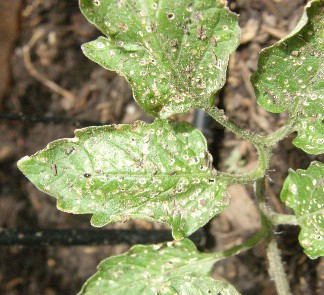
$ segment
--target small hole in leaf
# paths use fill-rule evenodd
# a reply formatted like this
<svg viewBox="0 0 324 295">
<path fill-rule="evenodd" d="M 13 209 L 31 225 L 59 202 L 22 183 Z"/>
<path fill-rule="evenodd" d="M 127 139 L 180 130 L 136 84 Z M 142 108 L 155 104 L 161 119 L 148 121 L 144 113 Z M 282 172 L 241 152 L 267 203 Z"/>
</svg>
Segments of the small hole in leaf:
<svg viewBox="0 0 324 295">
<path fill-rule="evenodd" d="M 173 17 L 175 17 L 173 13 L 169 13 L 168 16 L 168 18 L 171 20 L 175 18 Z"/>
<path fill-rule="evenodd" d="M 101 5 L 100 4 L 100 1 L 98 0 L 94 0 L 94 4 L 97 6 Z"/>
</svg>

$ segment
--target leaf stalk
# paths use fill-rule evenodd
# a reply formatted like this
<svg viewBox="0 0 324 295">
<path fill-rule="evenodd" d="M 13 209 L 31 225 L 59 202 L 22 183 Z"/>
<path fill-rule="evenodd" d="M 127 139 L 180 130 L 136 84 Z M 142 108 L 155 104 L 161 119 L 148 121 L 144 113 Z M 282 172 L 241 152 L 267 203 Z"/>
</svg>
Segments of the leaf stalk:
<svg viewBox="0 0 324 295">
<path fill-rule="evenodd" d="M 212 258 L 216 260 L 216 262 L 217 262 L 226 258 L 229 257 L 239 254 L 248 250 L 252 248 L 267 236 L 267 231 L 263 228 L 260 229 L 260 230 L 251 236 L 251 237 L 241 244 L 233 247 L 229 249 L 209 254 Z"/>
<path fill-rule="evenodd" d="M 230 120 L 229 119 L 225 114 L 224 112 L 225 111 L 220 109 L 215 106 L 197 105 L 196 107 L 201 109 L 203 110 L 219 123 L 231 131 L 235 134 L 252 143 L 259 146 L 264 145 L 264 141 L 263 136 L 262 136 L 251 131 L 245 128 L 240 126 L 234 122 Z"/>
<path fill-rule="evenodd" d="M 247 173 L 241 174 L 232 174 L 224 172 L 218 172 L 218 175 L 222 177 L 222 179 L 223 179 L 229 183 L 236 184 L 244 184 L 255 181 L 260 178 L 263 177 L 268 169 L 269 165 L 269 161 L 271 152 L 271 148 L 263 146 L 264 145 L 254 145 L 257 150 L 259 158 L 258 159 L 258 165 L 255 170 L 252 171 Z"/>
</svg>

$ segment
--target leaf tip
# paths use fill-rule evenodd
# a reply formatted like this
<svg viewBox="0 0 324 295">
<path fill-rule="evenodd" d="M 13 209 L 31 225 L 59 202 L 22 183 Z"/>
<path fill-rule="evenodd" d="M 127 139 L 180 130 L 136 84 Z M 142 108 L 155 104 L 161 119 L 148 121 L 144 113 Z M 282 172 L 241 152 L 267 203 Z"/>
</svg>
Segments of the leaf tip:
<svg viewBox="0 0 324 295">
<path fill-rule="evenodd" d="M 17 163 L 17 168 L 18 166 L 19 170 L 23 172 L 26 164 L 26 162 L 30 161 L 31 158 L 28 156 L 24 156 L 24 157 L 20 159 Z"/>
</svg>

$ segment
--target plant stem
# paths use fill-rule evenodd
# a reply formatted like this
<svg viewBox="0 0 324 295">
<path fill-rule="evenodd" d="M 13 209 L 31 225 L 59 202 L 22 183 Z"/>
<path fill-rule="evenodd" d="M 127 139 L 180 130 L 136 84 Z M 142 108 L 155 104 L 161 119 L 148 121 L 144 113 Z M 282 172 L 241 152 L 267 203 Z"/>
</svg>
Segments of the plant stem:
<svg viewBox="0 0 324 295">
<path fill-rule="evenodd" d="M 269 263 L 269 273 L 274 281 L 277 291 L 279 295 L 291 295 L 289 284 L 284 269 L 281 259 L 280 254 L 275 238 L 273 234 L 274 229 L 274 225 L 271 219 L 272 214 L 271 210 L 266 202 L 265 191 L 265 177 L 257 180 L 256 182 L 255 189 L 256 201 L 260 212 L 261 218 L 261 226 L 267 230 L 268 234 L 268 238 L 266 239 L 267 245 L 267 255 Z"/>
<path fill-rule="evenodd" d="M 265 181 L 264 177 L 257 180 L 255 188 L 256 198 L 261 217 L 261 229 L 240 245 L 235 246 L 229 249 L 213 253 L 207 254 L 205 260 L 214 260 L 217 262 L 226 258 L 239 254 L 252 248 L 262 240 L 265 240 L 267 244 L 267 255 L 269 262 L 269 272 L 274 281 L 277 290 L 279 295 L 292 295 L 281 259 L 279 250 L 273 234 L 274 226 L 273 221 L 268 218 L 268 214 L 272 214 L 274 220 L 281 221 L 287 221 L 283 223 L 294 224 L 294 216 L 271 213 L 267 206 L 265 196 Z"/>
<path fill-rule="evenodd" d="M 257 134 L 238 125 L 234 122 L 228 119 L 228 118 L 224 113 L 224 111 L 214 106 L 204 106 L 198 105 L 195 107 L 200 108 L 206 112 L 219 123 L 231 131 L 235 134 L 252 143 L 255 145 L 263 145 L 268 147 L 272 146 L 278 142 L 283 139 L 294 130 L 298 112 L 299 111 L 301 102 L 299 101 L 291 111 L 290 113 L 290 117 L 286 124 L 277 130 L 270 134 L 264 136 Z"/>
<path fill-rule="evenodd" d="M 273 225 L 284 225 L 282 224 L 289 225 L 297 225 L 299 224 L 297 219 L 296 216 L 292 215 L 280 214 L 275 212 L 271 212 L 270 219 Z"/>
<path fill-rule="evenodd" d="M 298 117 L 298 113 L 300 109 L 302 102 L 301 98 L 293 107 L 289 112 L 290 117 L 286 124 L 277 130 L 272 133 L 265 136 L 264 137 L 265 144 L 268 146 L 272 146 L 283 139 L 289 134 L 294 131 L 296 121 Z"/>
<path fill-rule="evenodd" d="M 285 271 L 282 262 L 279 249 L 278 249 L 276 241 L 272 239 L 267 248 L 267 255 L 269 263 L 269 273 L 271 277 L 274 281 L 277 291 L 279 295 L 292 295 L 289 285 Z"/>
<path fill-rule="evenodd" d="M 243 184 L 245 183 L 252 182 L 266 174 L 269 164 L 269 160 L 271 151 L 271 147 L 265 144 L 265 137 L 252 132 L 238 125 L 227 118 L 223 111 L 214 106 L 210 106 L 196 105 L 195 107 L 199 108 L 203 110 L 208 113 L 211 117 L 237 135 L 250 142 L 254 145 L 257 150 L 259 156 L 257 168 L 253 171 L 247 173 L 241 174 L 232 174 L 224 172 L 218 172 L 218 174 L 222 179 L 231 183 Z"/>
<path fill-rule="evenodd" d="M 212 253 L 204 253 L 205 257 L 203 260 L 206 261 L 214 261 L 214 263 L 243 252 L 248 250 L 252 248 L 258 243 L 265 238 L 268 234 L 268 232 L 262 228 L 260 230 L 251 236 L 251 237 L 241 244 L 233 247 L 229 249 L 216 252 Z M 199 259 L 199 263 L 203 262 Z"/>
<path fill-rule="evenodd" d="M 264 227 L 268 228 L 269 232 L 272 230 L 273 225 L 272 225 L 270 217 L 272 213 L 266 201 L 265 192 L 265 177 L 263 177 L 257 180 L 256 179 L 255 188 L 255 194 L 257 206 L 259 210 L 261 218 L 261 223 Z"/>
<path fill-rule="evenodd" d="M 272 146 L 283 139 L 289 134 L 293 131 L 295 120 L 290 120 L 287 125 L 285 125 L 280 128 L 272 133 L 265 136 L 264 137 L 264 143 L 268 146 Z"/>
<path fill-rule="evenodd" d="M 209 115 L 219 123 L 237 135 L 238 135 L 244 139 L 254 144 L 255 145 L 263 145 L 264 141 L 263 136 L 257 135 L 259 134 L 254 133 L 249 130 L 238 125 L 234 122 L 228 119 L 228 118 L 224 113 L 224 111 L 214 106 L 203 106 L 197 105 L 196 107 L 201 109 L 208 113 Z"/>
<path fill-rule="evenodd" d="M 282 224 L 291 225 L 298 225 L 298 221 L 294 215 L 282 214 L 277 213 L 271 209 L 268 205 L 266 201 L 265 195 L 265 191 L 264 178 L 263 178 L 256 181 L 256 185 L 255 192 L 257 200 L 258 207 L 261 213 L 261 217 L 262 215 L 267 221 L 271 223 L 271 226 L 274 226 Z"/>
<path fill-rule="evenodd" d="M 242 174 L 232 174 L 224 172 L 218 172 L 218 176 L 222 177 L 221 178 L 229 183 L 243 184 L 254 181 L 265 175 L 269 165 L 269 161 L 271 150 L 271 148 L 264 147 L 263 145 L 254 145 L 257 150 L 259 158 L 258 159 L 258 165 L 256 169 L 250 172 Z"/>
</svg>

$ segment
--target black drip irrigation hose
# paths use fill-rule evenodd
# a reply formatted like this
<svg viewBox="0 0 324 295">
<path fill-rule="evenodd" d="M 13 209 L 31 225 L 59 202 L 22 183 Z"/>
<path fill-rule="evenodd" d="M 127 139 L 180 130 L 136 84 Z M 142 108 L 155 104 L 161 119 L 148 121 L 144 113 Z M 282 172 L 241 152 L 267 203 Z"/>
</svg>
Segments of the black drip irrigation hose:
<svg viewBox="0 0 324 295">
<path fill-rule="evenodd" d="M 54 116 L 48 116 L 37 114 L 30 114 L 30 115 L 19 113 L 0 113 L 0 121 L 16 121 L 32 123 L 39 123 L 61 125 L 69 125 L 77 127 L 98 126 L 106 125 L 107 124 L 111 124 L 111 121 L 104 124 L 98 121 L 83 120 L 77 119 L 72 119 Z M 201 110 L 197 109 L 196 108 L 192 125 L 201 130 L 204 135 L 208 138 L 213 135 L 210 126 L 212 121 L 211 117 Z"/>
<path fill-rule="evenodd" d="M 152 230 L 130 229 L 131 230 L 119 229 L 96 230 L 88 229 L 0 229 L 0 246 L 57 246 L 108 245 L 126 244 L 130 245 L 141 244 L 151 244 L 164 242 L 173 240 L 170 230 Z M 204 239 L 204 232 L 199 230 L 189 237 L 195 244 L 200 245 Z"/>
<path fill-rule="evenodd" d="M 98 126 L 104 125 L 100 122 L 96 121 L 83 120 L 75 119 L 62 118 L 62 117 L 47 116 L 35 114 L 27 115 L 28 114 L 10 113 L 0 113 L 0 121 L 16 121 L 32 123 L 42 123 L 47 124 L 64 125 L 68 125 L 76 127 Z M 109 124 L 111 123 L 106 123 Z"/>
<path fill-rule="evenodd" d="M 213 132 L 212 128 L 213 120 L 208 114 L 203 111 L 199 109 L 196 109 L 194 115 L 193 123 L 192 123 L 194 127 L 198 128 L 204 134 L 207 139 L 209 139 L 213 137 Z"/>
<path fill-rule="evenodd" d="M 140 244 L 150 244 L 163 242 L 173 240 L 170 230 L 147 230 L 133 229 L 129 230 L 111 229 L 103 230 L 81 229 L 0 229 L 0 246 L 56 246 L 106 245 L 127 244 L 131 245 Z M 7 114 L 0 113 L 0 120 L 13 121 L 20 121 L 32 123 L 46 123 L 72 125 L 77 127 L 84 126 L 98 126 L 103 125 L 99 122 L 63 118 L 55 117 L 48 117 L 39 115 Z M 195 127 L 201 130 L 204 135 L 209 139 L 212 135 L 211 124 L 212 120 L 206 113 L 200 110 L 196 110 L 193 123 Z M 189 237 L 195 244 L 200 245 L 206 238 L 206 233 L 201 228 Z"/>
<path fill-rule="evenodd" d="M 199 109 L 195 109 L 194 118 L 192 123 L 194 127 L 198 128 L 202 132 L 206 138 L 208 146 L 208 149 L 211 153 L 213 157 L 213 166 L 218 168 L 219 158 L 218 152 L 219 150 L 219 143 L 221 142 L 224 135 L 224 132 L 222 128 L 216 128 L 215 122 L 213 118 L 211 117 L 205 112 Z M 204 249 L 213 249 L 216 244 L 214 235 L 211 229 L 211 224 L 209 221 L 203 228 L 205 234 L 205 238 Z"/>
</svg>

